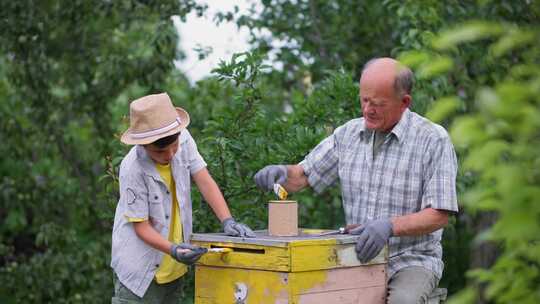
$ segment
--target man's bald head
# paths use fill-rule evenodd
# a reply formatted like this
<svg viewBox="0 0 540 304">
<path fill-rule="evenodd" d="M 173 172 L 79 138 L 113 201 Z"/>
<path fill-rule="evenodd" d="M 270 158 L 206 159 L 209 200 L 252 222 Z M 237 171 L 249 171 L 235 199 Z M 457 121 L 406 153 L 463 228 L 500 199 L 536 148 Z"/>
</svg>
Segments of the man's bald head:
<svg viewBox="0 0 540 304">
<path fill-rule="evenodd" d="M 389 132 L 399 121 L 402 115 L 412 101 L 410 94 L 412 87 L 412 72 L 393 58 L 378 58 L 369 61 L 364 68 L 360 80 L 360 97 L 365 124 L 368 129 L 384 132 Z"/>
<path fill-rule="evenodd" d="M 395 94 L 399 98 L 406 94 L 411 95 L 412 90 L 414 83 L 414 74 L 409 68 L 393 58 L 386 57 L 374 58 L 368 61 L 362 69 L 361 78 L 367 70 L 376 71 L 381 81 L 392 81 Z"/>
</svg>

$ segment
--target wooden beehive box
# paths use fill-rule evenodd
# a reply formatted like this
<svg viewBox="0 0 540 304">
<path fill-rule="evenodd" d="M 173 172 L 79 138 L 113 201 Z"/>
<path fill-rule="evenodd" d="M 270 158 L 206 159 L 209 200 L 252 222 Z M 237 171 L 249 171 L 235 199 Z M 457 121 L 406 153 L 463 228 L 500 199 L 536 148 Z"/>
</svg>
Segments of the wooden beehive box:
<svg viewBox="0 0 540 304">
<path fill-rule="evenodd" d="M 299 303 L 304 304 L 327 303 L 385 303 L 387 250 L 386 248 L 370 262 L 363 264 L 357 260 L 355 251 L 356 237 L 349 235 L 333 235 L 321 237 L 316 235 L 324 231 L 316 229 L 301 229 L 299 235 L 294 237 L 281 237 L 269 236 L 267 231 L 257 231 L 257 238 L 244 238 L 230 237 L 223 234 L 193 234 L 192 243 L 208 248 L 223 247 L 233 249 L 228 253 L 207 253 L 197 262 L 195 272 L 195 304 L 208 304 L 212 303 L 227 304 Z"/>
</svg>

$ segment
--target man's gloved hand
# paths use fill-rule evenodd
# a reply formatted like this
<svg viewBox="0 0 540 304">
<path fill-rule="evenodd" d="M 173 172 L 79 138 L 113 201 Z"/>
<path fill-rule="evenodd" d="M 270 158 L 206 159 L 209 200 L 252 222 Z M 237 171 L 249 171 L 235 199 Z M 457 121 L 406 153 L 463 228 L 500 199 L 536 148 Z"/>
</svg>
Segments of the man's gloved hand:
<svg viewBox="0 0 540 304">
<path fill-rule="evenodd" d="M 393 233 L 393 226 L 390 219 L 378 219 L 366 223 L 356 228 L 349 231 L 350 234 L 359 235 L 356 246 L 357 258 L 362 263 L 366 263 L 375 257 L 382 249 L 390 237 Z"/>
<path fill-rule="evenodd" d="M 245 237 L 254 237 L 256 236 L 254 232 L 246 225 L 242 223 L 238 223 L 231 217 L 226 219 L 222 222 L 222 226 L 225 233 L 230 236 Z"/>
<path fill-rule="evenodd" d="M 195 263 L 202 255 L 207 252 L 207 248 L 196 246 L 190 244 L 184 243 L 174 244 L 171 246 L 171 250 L 170 254 L 173 258 L 179 262 L 187 265 L 191 265 Z"/>
<path fill-rule="evenodd" d="M 287 179 L 287 165 L 268 165 L 262 169 L 257 172 L 254 177 L 255 182 L 257 186 L 264 190 L 270 191 L 273 189 L 273 185 L 276 183 L 283 185 Z"/>
</svg>

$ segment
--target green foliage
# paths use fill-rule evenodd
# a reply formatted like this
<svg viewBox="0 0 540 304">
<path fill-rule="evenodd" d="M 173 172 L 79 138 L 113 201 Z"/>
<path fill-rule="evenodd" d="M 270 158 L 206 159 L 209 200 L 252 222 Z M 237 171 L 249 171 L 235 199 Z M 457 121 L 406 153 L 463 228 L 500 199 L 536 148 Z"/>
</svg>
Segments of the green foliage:
<svg viewBox="0 0 540 304">
<path fill-rule="evenodd" d="M 380 39 L 380 37 L 392 37 L 392 19 L 385 17 L 388 13 L 387 8 L 378 1 L 301 1 L 280 0 L 276 1 L 262 1 L 262 11 L 246 16 L 238 16 L 237 25 L 248 27 L 253 34 L 252 42 L 255 47 L 272 52 L 275 61 L 283 63 L 283 71 L 284 85 L 289 85 L 298 81 L 307 69 L 312 76 L 315 82 L 323 79 L 328 71 L 342 68 L 355 74 L 359 72 L 361 65 L 378 51 L 382 54 L 388 54 L 392 47 L 393 39 Z M 269 31 L 273 36 L 265 35 Z"/>
<path fill-rule="evenodd" d="M 201 114 L 202 122 L 195 118 L 191 129 L 212 175 L 220 186 L 234 216 L 256 229 L 265 229 L 267 225 L 266 202 L 274 196 L 259 190 L 254 185 L 253 176 L 259 169 L 269 164 L 298 162 L 323 138 L 329 135 L 335 127 L 358 115 L 358 87 L 349 74 L 342 72 L 331 74 L 328 79 L 313 88 L 311 92 L 293 91 L 288 99 L 276 94 L 276 90 L 267 66 L 263 63 L 265 58 L 259 52 L 234 54 L 229 62 L 222 62 L 215 70 L 216 78 L 200 82 L 191 90 L 184 91 L 191 97 L 184 106 L 189 109 L 198 105 L 207 103 L 208 95 L 215 96 L 219 99 L 212 99 L 213 110 Z M 332 228 L 344 224 L 340 198 L 335 191 L 318 198 L 310 191 L 292 195 L 294 199 L 301 201 L 300 222 L 303 227 Z M 202 202 L 202 197 L 194 192 L 194 219 L 195 231 L 207 232 L 219 230 L 219 225 L 208 206 Z"/>
<path fill-rule="evenodd" d="M 173 67 L 173 60 L 181 54 L 176 51 L 177 35 L 170 17 L 175 14 L 183 15 L 198 7 L 193 1 L 161 1 L 157 3 L 134 1 L 3 1 L 0 5 L 0 118 L 0 154 L 0 217 L 2 221 L 0 228 L 0 303 L 107 303 L 112 295 L 111 272 L 109 266 L 111 228 L 118 188 L 114 178 L 121 155 L 125 152 L 113 135 L 121 126 L 120 107 L 123 116 L 129 100 L 160 88 Z M 101 178 L 107 173 L 113 178 Z"/>
<path fill-rule="evenodd" d="M 540 45 L 537 40 L 532 38 L 540 36 L 540 27 L 526 28 L 483 22 L 465 23 L 465 24 L 443 33 L 434 41 L 434 47 L 445 53 L 454 51 L 456 47 L 486 39 L 490 40 L 486 59 L 487 65 L 496 60 L 502 65 L 511 60 L 512 66 L 491 86 L 479 86 L 474 101 L 474 107 L 468 113 L 453 115 L 455 106 L 459 101 L 454 97 L 438 104 L 433 111 L 435 117 L 443 119 L 448 117 L 452 118 L 451 135 L 456 145 L 464 154 L 462 170 L 475 176 L 474 183 L 462 194 L 462 202 L 469 210 L 496 212 L 497 221 L 484 232 L 477 236 L 478 242 L 492 241 L 501 245 L 502 253 L 494 265 L 487 269 L 475 269 L 468 272 L 470 280 L 468 287 L 453 299 L 450 303 L 473 303 L 482 297 L 495 303 L 538 303 L 540 299 L 538 288 L 540 281 L 540 207 L 538 200 L 540 193 L 539 149 L 540 141 L 540 101 L 538 97 L 540 92 Z"/>
<path fill-rule="evenodd" d="M 108 238 L 96 239 L 82 239 L 80 233 L 74 229 L 65 228 L 55 223 L 42 225 L 36 237 L 35 245 L 45 250 L 26 259 L 9 262 L 0 269 L 0 274 L 3 283 L 1 299 L 3 303 L 44 303 L 48 302 L 61 303 L 102 303 L 110 297 L 109 293 L 102 292 L 111 289 L 111 276 L 110 271 L 104 271 L 108 266 L 105 259 L 101 258 L 108 255 L 110 250 L 110 242 Z"/>
<path fill-rule="evenodd" d="M 441 284 L 452 294 L 466 286 L 451 302 L 472 303 L 482 297 L 496 303 L 538 303 L 539 212 L 537 204 L 540 160 L 538 153 L 539 107 L 538 29 L 540 8 L 537 1 L 287 1 L 262 1 L 262 11 L 243 16 L 237 11 L 218 15 L 220 22 L 235 20 L 238 25 L 248 27 L 252 33 L 252 47 L 258 51 L 236 54 L 215 69 L 217 75 L 191 86 L 182 74 L 174 70 L 173 61 L 184 56 L 177 49 L 178 38 L 170 17 L 176 15 L 183 21 L 187 12 L 196 11 L 200 16 L 206 7 L 193 1 L 23 1 L 4 1 L 0 5 L 0 127 L 0 219 L 0 303 L 99 303 L 108 302 L 113 291 L 109 261 L 112 220 L 118 196 L 118 165 L 129 148 L 118 143 L 119 134 L 128 127 L 126 117 L 129 101 L 146 94 L 167 91 L 177 105 L 184 107 L 192 116 L 191 130 L 208 165 L 230 205 L 234 216 L 257 229 L 266 228 L 266 201 L 273 196 L 255 189 L 252 175 L 266 164 L 299 162 L 323 138 L 344 122 L 360 115 L 357 82 L 362 65 L 373 56 L 396 56 L 417 69 L 413 109 L 450 128 L 462 164 L 457 186 L 464 209 L 445 231 L 443 242 L 446 268 Z M 318 197 L 308 190 L 293 195 L 300 203 L 300 226 L 333 229 L 344 223 L 339 189 L 332 189 Z M 469 253 L 473 236 L 474 243 L 497 242 L 504 251 L 492 268 L 467 272 L 470 262 Z M 219 224 L 197 191 L 193 191 L 195 232 L 218 232 Z M 487 212 L 496 213 L 499 218 L 489 230 L 473 231 L 472 224 Z M 188 274 L 188 300 L 193 298 L 193 273 Z M 200 57 L 209 51 L 199 48 Z"/>
</svg>

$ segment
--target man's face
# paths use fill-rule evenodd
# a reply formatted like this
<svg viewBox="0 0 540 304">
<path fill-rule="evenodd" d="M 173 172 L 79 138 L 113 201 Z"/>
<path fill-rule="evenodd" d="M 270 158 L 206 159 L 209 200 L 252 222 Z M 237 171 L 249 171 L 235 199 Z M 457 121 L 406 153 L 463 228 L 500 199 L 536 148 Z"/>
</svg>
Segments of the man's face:
<svg viewBox="0 0 540 304">
<path fill-rule="evenodd" d="M 364 119 L 367 128 L 373 130 L 384 132 L 389 132 L 399 121 L 402 114 L 408 106 L 410 102 L 410 96 L 406 95 L 400 99 L 395 93 L 393 76 L 386 73 L 382 75 L 378 71 L 368 70 L 363 73 L 360 82 L 360 100 Z"/>
<path fill-rule="evenodd" d="M 145 145 L 144 147 L 146 151 L 152 160 L 158 164 L 165 165 L 169 164 L 172 159 L 178 150 L 179 146 L 178 137 L 174 142 L 164 148 L 160 148 L 156 146 L 151 144 L 149 145 Z"/>
</svg>

